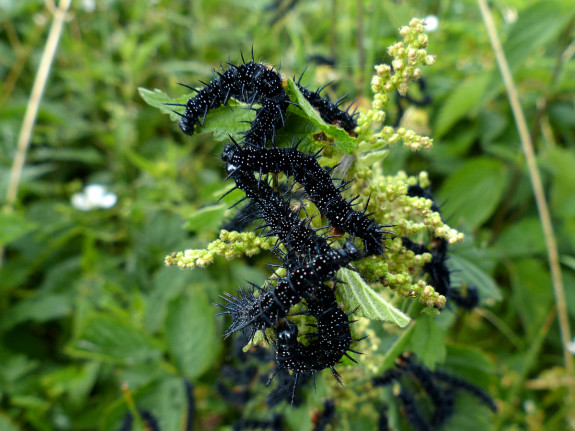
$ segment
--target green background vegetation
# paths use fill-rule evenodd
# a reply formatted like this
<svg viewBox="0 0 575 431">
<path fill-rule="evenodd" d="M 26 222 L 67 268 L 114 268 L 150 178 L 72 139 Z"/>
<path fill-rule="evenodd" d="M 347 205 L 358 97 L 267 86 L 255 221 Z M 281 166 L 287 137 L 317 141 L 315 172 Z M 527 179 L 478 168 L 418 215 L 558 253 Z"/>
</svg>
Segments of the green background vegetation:
<svg viewBox="0 0 575 431">
<path fill-rule="evenodd" d="M 214 389 L 222 363 L 228 360 L 229 343 L 221 338 L 226 322 L 214 316 L 216 296 L 248 280 L 260 282 L 266 278 L 266 256 L 235 262 L 219 261 L 206 270 L 182 271 L 162 266 L 164 256 L 175 249 L 202 248 L 217 235 L 217 223 L 189 223 L 199 208 L 214 203 L 223 184 L 223 169 L 218 156 L 222 148 L 209 133 L 186 138 L 166 116 L 142 102 L 137 87 L 159 88 L 176 97 L 185 91 L 176 84 L 210 79 L 211 70 L 230 56 L 234 63 L 253 46 L 256 57 L 292 76 L 309 67 L 303 82 L 314 88 L 333 79 L 338 83 L 327 91 L 334 97 L 347 93 L 365 108 L 369 107 L 371 67 L 386 60 L 386 47 L 397 40 L 397 29 L 415 16 L 437 15 L 441 26 L 430 35 L 429 52 L 438 55 L 436 66 L 423 72 L 434 101 L 430 107 L 410 111 L 405 125 L 427 131 L 435 140 L 433 151 L 415 153 L 397 147 L 385 162 L 386 171 L 429 171 L 437 199 L 451 225 L 467 233 L 465 243 L 453 248 L 453 264 L 479 285 L 495 288 L 501 300 L 484 302 L 478 311 L 455 314 L 448 310 L 415 328 L 406 345 L 431 365 L 437 363 L 489 389 L 501 407 L 497 416 L 475 406 L 473 399 L 458 402 L 458 413 L 444 429 L 564 430 L 574 409 L 567 387 L 575 378 L 566 371 L 544 237 L 516 127 L 479 10 L 475 1 L 301 1 L 273 24 L 274 11 L 265 10 L 272 0 L 186 1 L 73 1 L 40 107 L 15 204 L 0 213 L 0 245 L 5 246 L 0 278 L 0 430 L 116 430 L 127 410 L 121 387 L 125 382 L 138 405 L 153 411 L 165 431 L 180 429 L 185 412 L 183 378 L 193 382 L 196 399 L 196 429 L 227 429 L 242 412 L 222 402 Z M 575 107 L 574 12 L 572 0 L 542 1 L 494 1 L 491 6 L 518 89 L 536 151 L 557 238 L 566 302 L 571 319 L 575 318 Z M 53 14 L 41 0 L 0 1 L 0 202 L 4 205 L 18 136 Z M 374 391 L 361 399 L 361 414 L 357 414 L 357 397 L 353 384 L 335 393 L 340 419 L 335 429 L 372 430 L 383 391 Z M 70 204 L 71 195 L 96 182 L 118 195 L 118 203 L 111 209 L 80 211 Z M 398 336 L 392 330 L 376 353 L 368 349 L 356 368 L 342 368 L 342 374 L 363 372 L 365 381 L 374 375 L 361 362 L 382 365 L 386 349 Z M 309 429 L 310 414 L 333 387 L 324 383 L 302 408 L 289 413 L 300 429 Z M 335 67 L 319 66 L 308 60 L 312 54 L 335 58 Z"/>
</svg>

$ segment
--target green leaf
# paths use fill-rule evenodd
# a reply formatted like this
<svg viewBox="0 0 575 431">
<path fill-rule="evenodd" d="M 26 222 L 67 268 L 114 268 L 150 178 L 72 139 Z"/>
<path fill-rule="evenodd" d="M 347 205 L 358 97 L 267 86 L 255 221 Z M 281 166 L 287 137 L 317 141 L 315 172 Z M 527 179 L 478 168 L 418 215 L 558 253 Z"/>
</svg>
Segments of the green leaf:
<svg viewBox="0 0 575 431">
<path fill-rule="evenodd" d="M 463 430 L 470 431 L 490 431 L 495 429 L 493 416 L 493 412 L 485 405 L 481 403 L 474 397 L 463 391 L 458 390 L 453 414 L 445 423 L 441 429 L 445 431 L 459 431 Z"/>
<path fill-rule="evenodd" d="M 197 127 L 197 131 L 202 133 L 213 132 L 214 138 L 218 141 L 224 141 L 229 140 L 229 135 L 236 136 L 242 132 L 249 130 L 250 126 L 249 122 L 253 121 L 255 117 L 255 113 L 248 109 L 246 105 L 230 100 L 227 106 L 223 106 L 211 110 L 206 117 L 205 123 L 202 127 Z"/>
<path fill-rule="evenodd" d="M 168 375 L 157 367 L 147 374 L 155 374 L 153 381 L 142 385 L 136 384 L 128 378 L 127 382 L 124 377 L 126 371 L 130 372 L 134 371 L 133 367 L 122 371 L 118 379 L 127 384 L 135 403 L 139 409 L 150 411 L 158 421 L 158 429 L 165 431 L 182 431 L 182 423 L 187 413 L 187 401 L 185 391 L 185 381 L 179 376 Z M 108 403 L 103 413 L 99 418 L 99 430 L 104 431 L 120 429 L 128 408 L 124 399 L 116 397 L 116 401 Z M 136 428 L 131 428 L 131 431 L 136 431 Z M 137 430 L 145 431 L 142 427 Z"/>
<path fill-rule="evenodd" d="M 165 326 L 168 349 L 181 373 L 189 379 L 194 379 L 200 376 L 213 365 L 221 347 L 222 342 L 221 335 L 216 332 L 214 313 L 214 307 L 210 304 L 206 295 L 203 290 L 195 290 L 184 294 L 170 303 Z"/>
<path fill-rule="evenodd" d="M 545 240 L 540 220 L 536 217 L 527 217 L 516 222 L 510 225 L 502 232 L 493 247 L 493 251 L 503 258 L 511 258 L 531 256 L 545 253 L 546 249 Z"/>
<path fill-rule="evenodd" d="M 357 272 L 346 269 L 341 269 L 338 273 L 338 277 L 345 282 L 338 290 L 347 307 L 351 310 L 359 307 L 355 314 L 357 316 L 394 323 L 403 328 L 409 324 L 410 318 L 399 310 L 387 302 L 366 283 Z"/>
<path fill-rule="evenodd" d="M 227 106 L 223 106 L 210 110 L 207 115 L 203 126 L 196 126 L 195 133 L 201 133 L 213 132 L 216 140 L 221 141 L 229 139 L 229 135 L 236 135 L 241 132 L 249 129 L 250 125 L 246 123 L 254 119 L 255 113 L 247 109 L 247 105 L 230 100 Z M 140 87 L 139 90 L 141 97 L 150 105 L 169 115 L 172 121 L 180 121 L 180 115 L 185 112 L 185 106 L 172 106 L 166 104 L 186 104 L 188 99 L 194 95 L 187 95 L 172 99 L 166 95 L 163 91 L 156 89 L 153 91 Z"/>
<path fill-rule="evenodd" d="M 495 380 L 495 367 L 488 357 L 479 350 L 472 347 L 449 344 L 447 346 L 447 358 L 442 368 L 449 372 L 480 386 L 485 388 L 491 380 Z"/>
<path fill-rule="evenodd" d="M 443 363 L 446 355 L 446 347 L 445 343 L 449 327 L 449 323 L 453 320 L 453 316 L 445 312 L 437 316 L 429 316 L 423 315 L 419 316 L 415 324 L 409 340 L 407 350 L 414 352 L 427 367 L 434 369 L 437 363 Z"/>
<path fill-rule="evenodd" d="M 352 137 L 344 130 L 334 125 L 329 125 L 325 123 L 319 114 L 309 103 L 299 90 L 293 79 L 287 79 L 288 86 L 286 91 L 291 100 L 297 103 L 300 109 L 291 111 L 300 115 L 301 115 L 301 111 L 316 127 L 330 137 L 334 138 L 334 144 L 337 149 L 348 154 L 354 151 L 357 147 L 357 142 L 356 138 Z"/>
<path fill-rule="evenodd" d="M 513 25 L 503 46 L 503 50 L 513 74 L 520 73 L 526 70 L 538 68 L 538 62 L 546 57 L 540 51 L 546 44 L 550 47 L 557 44 L 556 40 L 567 24 L 575 11 L 572 0 L 553 0 L 547 1 L 535 2 L 530 6 L 521 11 L 518 18 Z M 494 67 L 488 84 L 482 98 L 481 104 L 483 105 L 505 89 L 499 68 Z"/>
<path fill-rule="evenodd" d="M 65 293 L 57 293 L 49 291 L 42 291 L 41 293 L 21 301 L 11 308 L 10 313 L 5 313 L 0 316 L 0 330 L 6 330 L 26 321 L 31 321 L 40 323 L 60 318 L 69 314 L 73 308 L 73 304 L 75 293 L 72 291 Z"/>
<path fill-rule="evenodd" d="M 393 367 L 395 359 L 399 357 L 401 353 L 405 351 L 410 339 L 412 333 L 415 327 L 415 321 L 412 321 L 411 325 L 408 327 L 401 334 L 389 349 L 386 351 L 380 366 L 378 369 L 378 373 L 382 372 L 389 369 Z"/>
<path fill-rule="evenodd" d="M 276 134 L 276 143 L 280 146 L 290 146 L 294 138 L 299 144 L 299 149 L 306 153 L 311 153 L 317 151 L 321 146 L 321 144 L 313 139 L 313 135 L 318 133 L 318 128 L 311 120 L 303 116 L 303 112 L 297 107 L 289 106 L 285 127 L 279 128 Z"/>
<path fill-rule="evenodd" d="M 255 117 L 255 113 L 248 109 L 247 105 L 230 100 L 227 106 L 223 106 L 209 110 L 203 125 L 196 126 L 195 133 L 207 133 L 212 132 L 217 141 L 224 141 L 229 140 L 230 136 L 236 136 L 243 132 L 247 131 L 250 127 L 249 123 L 253 121 Z"/>
<path fill-rule="evenodd" d="M 85 320 L 77 338 L 71 342 L 67 349 L 68 354 L 76 357 L 93 358 L 103 361 L 121 364 L 130 364 L 159 359 L 162 353 L 155 341 L 135 327 L 128 321 L 100 313 L 95 313 Z"/>
<path fill-rule="evenodd" d="M 545 152 L 542 162 L 552 175 L 553 179 L 551 194 L 551 199 L 552 209 L 557 215 L 572 219 L 575 215 L 575 199 L 573 199 L 573 184 L 575 184 L 575 171 L 572 166 L 575 166 L 575 156 L 572 150 L 555 147 Z"/>
<path fill-rule="evenodd" d="M 469 161 L 462 166 L 447 179 L 440 190 L 439 201 L 446 202 L 442 207 L 442 214 L 449 214 L 453 224 L 462 223 L 472 229 L 478 227 L 492 215 L 501 200 L 508 181 L 506 167 L 497 160 L 485 157 L 479 157 Z"/>
<path fill-rule="evenodd" d="M 562 255 L 560 258 L 561 263 L 569 268 L 573 271 L 575 271 L 575 257 L 573 256 L 566 255 Z"/>
<path fill-rule="evenodd" d="M 28 375 L 36 370 L 40 367 L 41 363 L 37 360 L 33 360 L 22 354 L 16 354 L 2 346 L 0 346 L 0 357 L 2 357 L 2 367 L 0 367 L 0 384 L 7 393 L 11 392 L 14 386 L 18 385 L 26 375 Z"/>
<path fill-rule="evenodd" d="M 44 161 L 49 162 L 58 161 L 77 162 L 96 165 L 104 162 L 105 160 L 103 154 L 94 148 L 84 146 L 81 148 L 71 148 L 67 147 L 63 148 L 48 147 L 34 148 L 33 153 L 34 161 Z"/>
<path fill-rule="evenodd" d="M 306 399 L 306 403 L 298 408 L 293 408 L 290 410 L 290 414 L 285 416 L 285 425 L 289 427 L 288 429 L 292 430 L 311 431 L 312 429 L 312 424 L 310 418 L 310 410 L 312 407 L 310 398 Z"/>
<path fill-rule="evenodd" d="M 175 268 L 167 267 L 161 267 L 154 275 L 152 286 L 152 291 L 149 297 L 146 313 L 144 327 L 147 332 L 153 333 L 159 330 L 162 326 L 168 311 L 168 307 L 172 300 L 180 295 L 189 286 L 194 282 L 199 286 L 204 286 L 214 282 L 207 271 L 186 271 Z"/>
<path fill-rule="evenodd" d="M 169 115 L 172 121 L 179 121 L 181 117 L 173 111 L 183 115 L 185 108 L 183 107 L 166 105 L 173 103 L 182 104 L 186 104 L 189 98 L 194 95 L 189 94 L 173 99 L 161 90 L 155 89 L 152 91 L 139 86 L 138 90 L 141 97 L 146 103 L 158 109 L 163 113 Z"/>
<path fill-rule="evenodd" d="M 484 93 L 490 74 L 486 73 L 469 77 L 450 92 L 450 94 L 446 101 L 442 104 L 440 111 L 435 122 L 434 134 L 433 138 L 438 139 L 445 135 L 458 121 L 470 113 L 470 111 L 475 110 L 479 107 L 479 103 Z"/>
<path fill-rule="evenodd" d="M 137 397 L 138 404 L 143 408 L 154 412 L 159 422 L 159 428 L 163 431 L 178 431 L 182 430 L 182 420 L 186 417 L 187 411 L 187 402 L 185 392 L 185 382 L 178 376 L 172 376 L 163 379 L 156 383 L 144 389 Z"/>
<path fill-rule="evenodd" d="M 357 147 L 356 139 L 352 137 L 344 130 L 334 125 L 328 125 L 323 121 L 318 113 L 303 96 L 293 81 L 289 78 L 287 91 L 291 99 L 298 103 L 299 108 L 290 107 L 287 112 L 294 115 L 290 115 L 285 129 L 278 130 L 278 138 L 301 139 L 305 138 L 309 139 L 309 135 L 321 131 L 327 136 L 333 138 L 335 147 L 344 152 L 350 153 Z M 204 125 L 197 127 L 195 132 L 213 132 L 216 140 L 221 141 L 229 139 L 229 135 L 236 135 L 249 129 L 250 125 L 246 122 L 252 122 L 256 114 L 247 108 L 247 105 L 230 100 L 227 106 L 223 106 L 210 110 L 206 117 Z M 175 106 L 167 105 L 176 103 L 185 104 L 191 95 L 186 95 L 172 100 L 162 91 L 157 89 L 153 91 L 143 88 L 139 88 L 140 96 L 150 105 L 169 115 L 173 121 L 178 121 L 186 109 L 182 106 Z"/>
<path fill-rule="evenodd" d="M 381 149 L 383 150 L 378 150 L 369 152 L 361 153 L 358 157 L 357 163 L 359 167 L 371 168 L 377 163 L 382 162 L 386 158 L 390 151 L 386 149 L 385 150 Z"/>
<path fill-rule="evenodd" d="M 25 235 L 38 227 L 35 223 L 28 221 L 24 216 L 11 213 L 0 212 L 0 246 L 5 245 Z"/>
<path fill-rule="evenodd" d="M 90 392 L 94 387 L 101 365 L 97 362 L 91 361 L 85 363 L 80 366 L 76 365 L 70 365 L 56 370 L 46 374 L 42 377 L 42 385 L 47 388 L 48 393 L 54 397 L 65 395 L 69 402 L 76 407 L 80 407 L 86 402 Z"/>
<path fill-rule="evenodd" d="M 530 338 L 540 329 L 544 319 L 545 319 L 553 302 L 554 297 L 551 287 L 551 278 L 547 266 L 538 259 L 532 258 L 527 259 L 522 259 L 507 263 L 507 267 L 510 273 L 513 290 L 513 300 L 516 309 Z"/>
<path fill-rule="evenodd" d="M 147 159 L 137 152 L 129 149 L 126 149 L 124 153 L 130 161 L 135 166 L 141 170 L 150 174 L 153 176 L 158 177 L 165 175 L 165 171 L 164 167 L 157 163 L 157 161 L 152 159 Z"/>
<path fill-rule="evenodd" d="M 573 15 L 575 11 L 572 0 L 550 0 L 542 2 L 534 2 L 532 5 L 521 11 L 517 20 L 513 25 L 503 47 L 507 60 L 512 70 L 516 70 L 521 67 L 525 67 L 525 61 L 534 51 L 556 39 Z"/>
<path fill-rule="evenodd" d="M 188 218 L 184 227 L 187 230 L 195 232 L 202 230 L 217 230 L 223 220 L 227 205 L 223 204 L 218 204 L 205 207 L 197 210 Z"/>
<path fill-rule="evenodd" d="M 466 281 L 470 284 L 474 285 L 478 288 L 481 300 L 485 301 L 490 299 L 495 301 L 499 301 L 503 298 L 501 290 L 491 276 L 470 261 L 457 254 L 450 254 L 449 265 L 450 269 L 457 277 Z"/>
<path fill-rule="evenodd" d="M 46 174 L 57 170 L 57 164 L 53 163 L 43 163 L 41 164 L 28 164 L 23 167 L 21 175 L 20 188 L 25 188 L 26 185 L 32 184 L 41 177 Z M 0 165 L 0 196 L 5 197 L 10 183 L 11 169 L 6 166 Z"/>
<path fill-rule="evenodd" d="M 20 431 L 20 428 L 14 424 L 11 420 L 9 416 L 5 415 L 4 413 L 0 413 L 0 430 L 7 431 Z"/>
</svg>

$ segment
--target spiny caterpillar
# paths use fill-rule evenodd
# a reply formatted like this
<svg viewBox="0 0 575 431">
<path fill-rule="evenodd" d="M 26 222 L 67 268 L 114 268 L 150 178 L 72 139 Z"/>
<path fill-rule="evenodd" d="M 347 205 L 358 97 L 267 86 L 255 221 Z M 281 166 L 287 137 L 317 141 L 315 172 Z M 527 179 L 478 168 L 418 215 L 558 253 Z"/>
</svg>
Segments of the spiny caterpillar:
<svg viewBox="0 0 575 431">
<path fill-rule="evenodd" d="M 385 231 L 365 211 L 353 210 L 353 203 L 357 198 L 346 201 L 341 195 L 347 184 L 335 186 L 330 174 L 332 170 L 321 167 L 318 162 L 319 154 L 309 155 L 301 152 L 296 143 L 289 148 L 276 148 L 275 141 L 277 129 L 284 126 L 287 107 L 292 103 L 283 87 L 283 79 L 279 72 L 266 65 L 255 62 L 252 54 L 252 60 L 236 66 L 228 62 L 228 68 L 218 72 L 216 78 L 200 90 L 193 89 L 197 94 L 187 101 L 179 126 L 185 134 L 193 134 L 195 126 L 203 123 L 209 110 L 228 103 L 231 98 L 249 105 L 253 109 L 257 105 L 255 118 L 239 143 L 234 140 L 224 148 L 221 158 L 226 164 L 227 178 L 233 180 L 235 184 L 256 207 L 251 216 L 262 220 L 264 235 L 279 238 L 274 251 L 280 257 L 287 274 L 268 281 L 263 287 L 252 283 L 250 288 L 237 290 L 237 296 L 227 293 L 223 294 L 224 304 L 217 304 L 225 310 L 219 314 L 229 314 L 233 321 L 224 336 L 241 331 L 251 340 L 256 331 L 271 329 L 275 337 L 272 342 L 276 349 L 275 358 L 276 366 L 269 384 L 277 372 L 285 368 L 295 372 L 294 393 L 299 374 L 314 374 L 329 367 L 337 381 L 342 382 L 334 367 L 351 350 L 350 345 L 356 341 L 351 337 L 349 315 L 338 306 L 334 292 L 338 281 L 335 276 L 337 271 L 366 256 L 382 254 Z M 326 228 L 313 228 L 309 217 L 300 218 L 304 209 L 292 209 L 288 196 L 296 183 L 300 185 L 321 214 L 339 234 L 348 233 L 352 238 L 341 249 L 330 246 Z M 326 122 L 343 128 L 352 135 L 356 125 L 355 116 L 338 108 L 340 101 L 334 103 L 320 96 L 320 90 L 312 92 L 302 87 L 299 80 L 297 84 L 302 94 Z M 317 332 L 303 335 L 309 339 L 306 345 L 297 340 L 299 333 L 296 324 L 288 319 L 291 307 L 304 301 L 308 310 L 301 313 L 311 316 L 316 320 Z M 279 191 L 276 182 L 280 172 L 293 179 L 293 183 L 284 185 L 284 191 Z M 363 250 L 358 249 L 353 242 L 356 237 L 363 241 Z"/>
<path fill-rule="evenodd" d="M 254 61 L 252 50 L 252 61 L 246 63 L 242 55 L 242 64 L 237 66 L 228 62 L 229 69 L 215 72 L 218 78 L 205 85 L 201 90 L 185 85 L 184 86 L 197 93 L 195 97 L 190 98 L 185 105 L 173 104 L 177 106 L 185 106 L 185 111 L 179 124 L 181 129 L 185 134 L 192 135 L 196 125 L 203 124 L 209 110 L 228 103 L 230 98 L 248 104 L 252 107 L 257 103 L 261 106 L 255 110 L 257 115 L 245 135 L 243 145 L 251 145 L 264 146 L 269 141 L 274 141 L 277 128 L 285 124 L 285 115 L 288 105 L 292 103 L 283 88 L 283 82 L 281 74 L 269 66 Z M 333 103 L 328 99 L 320 96 L 321 89 L 315 92 L 310 91 L 300 85 L 301 77 L 297 85 L 304 96 L 326 122 L 340 126 L 349 133 L 353 133 L 356 123 L 354 116 L 338 108 L 340 101 Z"/>
<path fill-rule="evenodd" d="M 399 393 L 397 397 L 399 400 L 408 423 L 416 430 L 420 431 L 438 429 L 454 414 L 456 394 L 461 391 L 466 392 L 474 397 L 479 403 L 483 404 L 493 411 L 497 413 L 497 406 L 491 397 L 482 389 L 468 381 L 443 371 L 431 370 L 419 362 L 414 354 L 404 351 L 395 362 L 395 368 L 388 369 L 383 375 L 372 378 L 373 387 L 399 385 Z M 433 407 L 431 412 L 424 413 L 419 407 L 423 403 L 424 395 L 428 397 Z M 412 386 L 409 381 L 416 381 L 422 393 L 417 396 L 408 388 Z M 387 421 L 383 411 L 379 429 L 385 429 Z"/>
</svg>

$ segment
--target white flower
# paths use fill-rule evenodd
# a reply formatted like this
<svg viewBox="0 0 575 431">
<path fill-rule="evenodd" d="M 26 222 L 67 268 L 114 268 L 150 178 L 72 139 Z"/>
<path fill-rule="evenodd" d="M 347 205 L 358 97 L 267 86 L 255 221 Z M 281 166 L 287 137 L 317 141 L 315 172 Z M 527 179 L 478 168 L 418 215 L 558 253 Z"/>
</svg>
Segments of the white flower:
<svg viewBox="0 0 575 431">
<path fill-rule="evenodd" d="M 71 198 L 71 203 L 73 207 L 80 210 L 87 211 L 95 209 L 108 209 L 113 207 L 117 201 L 117 195 L 111 192 L 108 192 L 104 186 L 97 184 L 93 184 L 85 187 L 82 192 L 73 194 Z"/>
<path fill-rule="evenodd" d="M 92 13 L 95 11 L 96 7 L 96 1 L 94 0 L 82 0 L 81 6 L 84 11 L 88 13 Z"/>
<path fill-rule="evenodd" d="M 514 8 L 510 7 L 503 7 L 501 11 L 502 15 L 506 24 L 512 24 L 516 22 L 518 18 L 518 10 Z"/>
<path fill-rule="evenodd" d="M 573 354 L 575 355 L 575 338 L 573 338 L 573 340 L 567 344 L 567 350 L 568 350 Z"/>
<path fill-rule="evenodd" d="M 433 15 L 429 15 L 423 19 L 426 21 L 425 28 L 426 32 L 431 32 L 436 31 L 439 25 L 439 20 L 437 16 Z"/>
</svg>

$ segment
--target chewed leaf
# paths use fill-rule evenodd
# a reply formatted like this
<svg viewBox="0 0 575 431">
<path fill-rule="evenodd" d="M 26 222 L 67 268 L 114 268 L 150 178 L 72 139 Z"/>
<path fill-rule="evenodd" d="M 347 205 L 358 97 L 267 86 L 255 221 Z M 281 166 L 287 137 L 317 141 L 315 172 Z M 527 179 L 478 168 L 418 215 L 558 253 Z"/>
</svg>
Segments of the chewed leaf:
<svg viewBox="0 0 575 431">
<path fill-rule="evenodd" d="M 229 100 L 227 106 L 222 106 L 209 111 L 203 126 L 196 126 L 196 131 L 204 133 L 213 132 L 214 138 L 218 141 L 222 141 L 229 140 L 230 135 L 235 136 L 242 132 L 247 131 L 250 127 L 250 123 L 255 117 L 255 113 L 249 109 L 247 105 L 231 100 Z"/>
<path fill-rule="evenodd" d="M 204 126 L 197 126 L 196 132 L 214 132 L 215 139 L 219 141 L 228 139 L 229 135 L 234 135 L 250 128 L 248 122 L 254 119 L 255 114 L 248 109 L 243 109 L 248 106 L 230 99 L 227 106 L 223 106 L 210 110 L 206 117 Z M 180 104 L 185 105 L 189 99 L 194 94 L 189 94 L 176 98 L 170 98 L 167 94 L 160 90 L 156 89 L 152 91 L 144 88 L 140 87 L 139 92 L 144 101 L 150 105 L 160 110 L 162 113 L 170 115 L 171 121 L 179 121 L 185 110 L 185 106 L 174 106 L 174 104 Z M 237 107 L 241 109 L 233 109 Z"/>
<path fill-rule="evenodd" d="M 337 274 L 339 278 L 346 283 L 340 286 L 338 291 L 343 298 L 350 311 L 359 307 L 354 315 L 370 319 L 381 320 L 394 323 L 403 328 L 407 326 L 411 320 L 409 317 L 386 301 L 366 283 L 357 272 L 346 269 L 341 269 Z"/>
<path fill-rule="evenodd" d="M 321 117 L 319 113 L 313 108 L 297 87 L 291 78 L 287 80 L 288 86 L 286 90 L 291 100 L 297 103 L 301 110 L 289 110 L 300 115 L 303 113 L 316 127 L 328 136 L 334 138 L 334 145 L 340 150 L 348 154 L 355 150 L 357 147 L 357 140 L 349 135 L 346 131 L 334 125 L 327 124 Z"/>
</svg>

